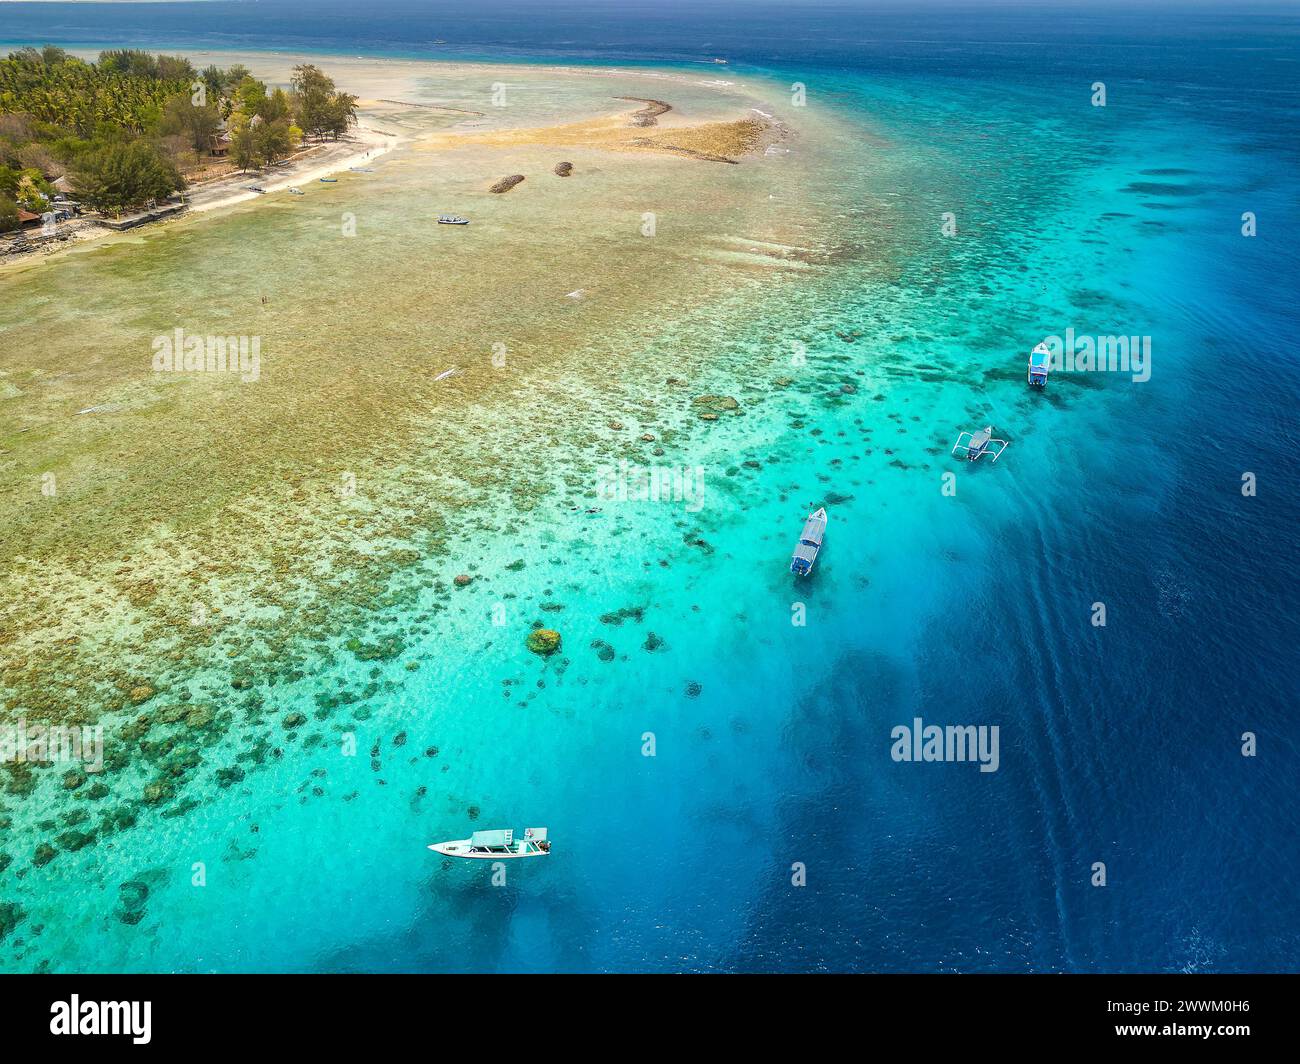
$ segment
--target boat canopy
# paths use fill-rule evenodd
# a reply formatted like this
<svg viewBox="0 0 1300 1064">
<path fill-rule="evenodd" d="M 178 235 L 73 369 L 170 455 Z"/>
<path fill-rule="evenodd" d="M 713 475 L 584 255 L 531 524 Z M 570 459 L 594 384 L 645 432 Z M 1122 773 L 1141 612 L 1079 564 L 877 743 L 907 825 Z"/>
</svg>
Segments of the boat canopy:
<svg viewBox="0 0 1300 1064">
<path fill-rule="evenodd" d="M 476 831 L 471 834 L 470 845 L 474 847 L 492 848 L 499 847 L 509 847 L 513 841 L 513 829 Z"/>
<path fill-rule="evenodd" d="M 542 827 L 538 828 L 527 828 L 524 836 L 534 842 L 541 842 L 547 840 L 547 828 Z"/>
<path fill-rule="evenodd" d="M 821 545 L 827 525 L 827 516 L 823 507 L 810 515 L 807 520 L 800 537 L 800 547 L 807 545 L 817 548 Z M 797 550 L 795 557 L 801 556 Z"/>
</svg>

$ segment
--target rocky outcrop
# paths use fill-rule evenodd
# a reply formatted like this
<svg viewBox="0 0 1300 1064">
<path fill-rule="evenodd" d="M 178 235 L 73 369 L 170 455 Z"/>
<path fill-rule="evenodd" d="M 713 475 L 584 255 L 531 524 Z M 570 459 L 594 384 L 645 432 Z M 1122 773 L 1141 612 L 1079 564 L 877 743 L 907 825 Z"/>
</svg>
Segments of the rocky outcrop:
<svg viewBox="0 0 1300 1064">
<path fill-rule="evenodd" d="M 572 176 L 573 168 L 572 162 L 563 161 L 556 164 L 553 171 L 557 176 L 564 177 Z"/>
<path fill-rule="evenodd" d="M 543 628 L 539 628 L 532 631 L 527 638 L 526 643 L 528 650 L 541 656 L 549 656 L 559 649 L 561 642 L 561 635 L 555 630 Z"/>
<path fill-rule="evenodd" d="M 525 176 L 517 174 L 505 177 L 500 180 L 490 187 L 489 192 L 497 194 L 506 193 L 525 180 Z"/>
</svg>

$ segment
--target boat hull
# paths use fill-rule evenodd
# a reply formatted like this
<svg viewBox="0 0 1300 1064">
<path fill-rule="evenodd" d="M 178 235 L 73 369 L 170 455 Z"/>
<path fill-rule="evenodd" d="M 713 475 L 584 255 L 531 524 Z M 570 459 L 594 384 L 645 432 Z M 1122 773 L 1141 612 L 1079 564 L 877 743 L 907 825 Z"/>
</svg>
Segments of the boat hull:
<svg viewBox="0 0 1300 1064">
<path fill-rule="evenodd" d="M 453 841 L 429 845 L 428 849 L 447 857 L 489 860 L 504 860 L 548 856 L 549 849 L 527 849 L 523 852 L 500 850 L 470 850 L 470 840 L 455 840 Z"/>
</svg>

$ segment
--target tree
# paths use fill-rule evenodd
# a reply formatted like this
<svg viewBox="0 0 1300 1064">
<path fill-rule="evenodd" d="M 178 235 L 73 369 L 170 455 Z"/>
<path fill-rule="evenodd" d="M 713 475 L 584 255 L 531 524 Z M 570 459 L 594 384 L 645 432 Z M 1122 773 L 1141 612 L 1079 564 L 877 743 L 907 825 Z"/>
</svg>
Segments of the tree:
<svg viewBox="0 0 1300 1064">
<path fill-rule="evenodd" d="M 230 151 L 230 156 L 233 162 L 245 173 L 250 166 L 256 166 L 257 154 L 253 132 L 246 121 L 236 121 L 231 124 L 230 133 L 231 138 Z"/>
<path fill-rule="evenodd" d="M 261 122 L 252 128 L 252 136 L 255 155 L 261 165 L 271 164 L 288 155 L 292 147 L 292 142 L 289 123 L 287 119 L 282 118 L 273 122 Z"/>
<path fill-rule="evenodd" d="M 295 67 L 291 81 L 298 107 L 297 124 L 302 128 L 320 137 L 329 125 L 329 107 L 335 93 L 334 81 L 313 64 L 304 64 Z"/>
<path fill-rule="evenodd" d="M 18 209 L 15 203 L 7 198 L 0 197 L 0 232 L 6 232 L 19 227 L 19 221 Z"/>
<path fill-rule="evenodd" d="M 94 208 L 119 212 L 123 209 L 143 205 L 149 200 L 166 197 L 176 190 L 184 188 L 184 182 L 175 166 L 147 141 L 137 140 L 132 142 L 110 144 L 89 153 L 80 160 L 72 176 L 72 182 L 81 199 Z"/>
<path fill-rule="evenodd" d="M 220 128 L 221 118 L 216 103 L 210 100 L 202 106 L 194 105 L 190 94 L 181 93 L 169 98 L 164 105 L 160 125 L 161 132 L 167 136 L 183 136 L 188 144 L 197 152 L 205 152 L 210 149 L 211 139 Z"/>
</svg>

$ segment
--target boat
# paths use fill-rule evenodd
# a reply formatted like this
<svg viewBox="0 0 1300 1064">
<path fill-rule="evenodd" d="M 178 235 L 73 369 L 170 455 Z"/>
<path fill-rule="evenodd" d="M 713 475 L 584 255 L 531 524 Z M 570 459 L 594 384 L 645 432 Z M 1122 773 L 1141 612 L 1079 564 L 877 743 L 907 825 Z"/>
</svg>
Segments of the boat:
<svg viewBox="0 0 1300 1064">
<path fill-rule="evenodd" d="M 469 220 L 460 216 L 450 215 L 440 215 L 437 220 L 437 224 L 450 225 L 469 225 Z"/>
<path fill-rule="evenodd" d="M 805 576 L 810 574 L 823 542 L 828 519 L 824 508 L 820 508 L 808 516 L 793 555 L 790 568 L 795 575 Z"/>
<path fill-rule="evenodd" d="M 323 177 L 318 180 L 322 183 L 337 183 L 338 178 L 328 177 Z"/>
<path fill-rule="evenodd" d="M 975 461 L 989 453 L 992 446 L 997 444 L 997 450 L 992 456 L 995 463 L 1009 444 L 1008 441 L 993 438 L 991 425 L 976 432 L 964 431 L 960 433 L 951 453 L 958 457 L 958 450 L 963 451 L 960 456 L 969 461 Z"/>
<path fill-rule="evenodd" d="M 246 186 L 246 190 L 260 194 L 266 194 L 266 189 L 257 185 Z"/>
<path fill-rule="evenodd" d="M 1045 387 L 1051 366 L 1051 353 L 1046 343 L 1044 342 L 1034 347 L 1029 358 L 1027 373 L 1027 380 L 1030 385 L 1038 387 Z"/>
<path fill-rule="evenodd" d="M 546 856 L 551 852 L 546 828 L 526 828 L 522 839 L 515 840 L 513 829 L 474 831 L 470 838 L 432 844 L 428 846 L 430 850 L 449 857 L 491 860 Z"/>
<path fill-rule="evenodd" d="M 457 367 L 452 367 L 436 375 L 434 379 L 435 382 L 440 381 L 454 375 L 457 371 Z"/>
<path fill-rule="evenodd" d="M 288 194 L 303 196 L 304 192 L 299 188 L 295 186 L 290 186 L 287 190 Z"/>
<path fill-rule="evenodd" d="M 349 167 L 350 172 L 363 173 L 372 173 L 375 171 L 373 169 L 367 168 Z"/>
</svg>

